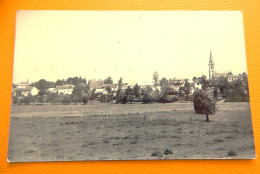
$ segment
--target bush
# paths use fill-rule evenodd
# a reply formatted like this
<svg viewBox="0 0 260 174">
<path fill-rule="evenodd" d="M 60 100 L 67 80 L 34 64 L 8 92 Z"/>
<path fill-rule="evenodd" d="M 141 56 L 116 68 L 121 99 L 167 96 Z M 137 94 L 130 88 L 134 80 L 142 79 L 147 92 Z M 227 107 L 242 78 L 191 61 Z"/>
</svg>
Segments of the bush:
<svg viewBox="0 0 260 174">
<path fill-rule="evenodd" d="M 47 100 L 46 98 L 47 102 L 54 103 L 58 102 L 59 100 L 59 95 L 56 93 L 51 93 L 47 95 Z"/>
<path fill-rule="evenodd" d="M 151 95 L 145 93 L 143 98 L 142 101 L 144 103 L 149 103 L 153 102 L 153 99 Z"/>
<path fill-rule="evenodd" d="M 72 99 L 72 102 L 76 103 L 75 104 L 79 101 L 78 97 L 74 96 Z"/>
<path fill-rule="evenodd" d="M 71 97 L 69 96 L 64 96 L 61 102 L 61 103 L 65 104 L 69 104 L 71 101 Z"/>
<path fill-rule="evenodd" d="M 126 97 L 127 102 L 131 102 L 131 105 L 134 100 L 134 95 L 130 94 L 129 93 Z"/>
<path fill-rule="evenodd" d="M 227 156 L 237 156 L 237 154 L 234 150 L 230 150 L 227 154 Z"/>
<path fill-rule="evenodd" d="M 116 97 L 116 103 L 124 103 L 125 104 L 127 100 L 127 98 L 125 92 L 124 92 L 120 90 L 118 90 Z"/>
<path fill-rule="evenodd" d="M 160 151 L 156 151 L 152 153 L 151 156 L 163 157 L 162 153 Z"/>
<path fill-rule="evenodd" d="M 13 104 L 17 104 L 19 101 L 17 96 L 13 96 L 13 101 L 12 102 Z"/>
<path fill-rule="evenodd" d="M 156 101 L 163 103 L 170 103 L 175 102 L 180 100 L 179 96 L 175 95 L 171 95 L 165 94 L 162 96 L 160 96 L 159 100 L 158 97 Z"/>
<path fill-rule="evenodd" d="M 44 97 L 43 95 L 38 95 L 38 101 L 39 103 L 43 103 L 45 98 Z"/>
<path fill-rule="evenodd" d="M 165 148 L 164 154 L 167 155 L 174 153 L 171 151 L 173 150 L 171 150 L 167 148 L 166 150 Z"/>
<path fill-rule="evenodd" d="M 227 100 L 231 102 L 247 102 L 249 101 L 249 97 L 248 96 L 244 91 L 245 90 L 239 89 L 231 89 L 233 90 L 229 90 L 227 94 Z"/>
<path fill-rule="evenodd" d="M 211 115 L 215 114 L 216 110 L 216 101 L 208 95 L 208 93 L 202 90 L 198 90 L 195 92 L 194 101 L 194 109 L 196 114 L 201 114 L 206 115 L 206 120 L 208 123 L 209 119 L 208 117 L 209 113 Z"/>
<path fill-rule="evenodd" d="M 30 101 L 31 103 L 31 98 L 28 96 L 26 96 L 20 99 L 20 103 L 25 103 L 23 104 L 29 105 Z"/>
</svg>

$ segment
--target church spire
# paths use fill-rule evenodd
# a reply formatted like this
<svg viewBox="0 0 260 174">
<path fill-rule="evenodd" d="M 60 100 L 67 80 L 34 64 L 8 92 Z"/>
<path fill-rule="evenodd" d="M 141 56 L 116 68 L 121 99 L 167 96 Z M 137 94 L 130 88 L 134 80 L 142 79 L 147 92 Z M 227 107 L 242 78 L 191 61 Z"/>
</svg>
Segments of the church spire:
<svg viewBox="0 0 260 174">
<path fill-rule="evenodd" d="M 214 66 L 214 63 L 212 53 L 210 49 L 210 55 L 209 64 L 213 64 Z"/>
<path fill-rule="evenodd" d="M 210 55 L 209 62 L 208 67 L 209 65 L 209 80 L 211 80 L 215 75 L 214 65 L 213 58 L 211 50 L 210 51 Z"/>
</svg>

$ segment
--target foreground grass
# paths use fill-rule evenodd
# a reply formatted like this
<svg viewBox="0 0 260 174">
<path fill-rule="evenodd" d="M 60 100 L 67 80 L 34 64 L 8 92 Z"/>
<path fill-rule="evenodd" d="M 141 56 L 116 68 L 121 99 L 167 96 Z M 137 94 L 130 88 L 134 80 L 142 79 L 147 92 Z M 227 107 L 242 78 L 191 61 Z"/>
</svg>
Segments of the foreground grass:
<svg viewBox="0 0 260 174">
<path fill-rule="evenodd" d="M 239 107 L 237 103 L 232 107 L 226 108 L 224 104 L 220 108 L 216 115 L 210 117 L 211 122 L 205 123 L 205 116 L 195 115 L 189 104 L 181 110 L 177 109 L 171 111 L 167 110 L 162 107 L 152 112 L 129 112 L 117 114 L 116 113 L 92 115 L 74 116 L 45 117 L 41 116 L 33 117 L 20 117 L 12 116 L 11 121 L 8 157 L 9 161 L 56 161 L 79 160 L 118 160 L 122 159 L 126 160 L 137 159 L 185 159 L 208 158 L 212 159 L 225 158 L 250 158 L 254 157 L 255 152 L 249 105 L 242 102 Z"/>
</svg>

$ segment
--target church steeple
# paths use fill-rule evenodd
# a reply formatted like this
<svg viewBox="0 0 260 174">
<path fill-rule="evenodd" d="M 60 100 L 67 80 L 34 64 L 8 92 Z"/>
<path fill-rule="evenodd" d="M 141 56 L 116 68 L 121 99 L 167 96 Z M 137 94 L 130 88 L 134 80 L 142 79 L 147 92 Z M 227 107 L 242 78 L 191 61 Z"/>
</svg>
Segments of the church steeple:
<svg viewBox="0 0 260 174">
<path fill-rule="evenodd" d="M 213 64 L 214 66 L 214 63 L 211 50 L 210 51 L 210 57 L 209 64 Z"/>
<path fill-rule="evenodd" d="M 210 51 L 210 55 L 209 62 L 208 67 L 209 65 L 209 80 L 211 80 L 214 76 L 215 75 L 214 64 L 213 58 L 211 50 Z"/>
</svg>

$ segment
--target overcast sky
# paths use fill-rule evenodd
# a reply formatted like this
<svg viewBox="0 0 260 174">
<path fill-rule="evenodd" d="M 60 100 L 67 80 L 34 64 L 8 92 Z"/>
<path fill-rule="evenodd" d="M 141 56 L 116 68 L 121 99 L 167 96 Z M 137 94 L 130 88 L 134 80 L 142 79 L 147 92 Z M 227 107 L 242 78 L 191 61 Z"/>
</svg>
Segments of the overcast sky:
<svg viewBox="0 0 260 174">
<path fill-rule="evenodd" d="M 88 79 L 104 79 L 110 75 L 116 83 L 122 76 L 124 82 L 151 82 L 153 72 L 157 71 L 160 78 L 164 77 L 169 78 L 191 78 L 194 76 L 208 75 L 208 66 L 210 49 L 212 52 L 216 71 L 231 71 L 235 74 L 246 72 L 246 62 L 243 23 L 243 17 L 241 12 L 232 11 L 135 11 L 17 11 L 16 34 L 15 47 L 13 83 L 30 80 L 28 81 L 33 82 L 42 79 L 53 81 L 60 79 L 77 76 L 85 77 Z"/>
</svg>

